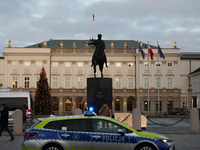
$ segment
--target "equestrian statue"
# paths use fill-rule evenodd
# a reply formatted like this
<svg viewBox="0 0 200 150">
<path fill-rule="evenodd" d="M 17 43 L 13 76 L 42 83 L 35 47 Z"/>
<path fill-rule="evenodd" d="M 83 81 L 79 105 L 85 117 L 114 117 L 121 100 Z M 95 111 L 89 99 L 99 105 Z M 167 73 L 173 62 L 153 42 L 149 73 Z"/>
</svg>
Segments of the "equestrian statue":
<svg viewBox="0 0 200 150">
<path fill-rule="evenodd" d="M 107 64 L 107 60 L 106 55 L 104 51 L 105 47 L 105 43 L 104 42 L 101 38 L 102 38 L 102 35 L 100 34 L 98 34 L 98 39 L 96 40 L 90 40 L 91 42 L 87 44 L 90 45 L 94 45 L 95 47 L 95 51 L 92 58 L 92 63 L 91 68 L 93 65 L 94 72 L 94 76 L 96 79 L 96 66 L 99 65 L 99 69 L 101 73 L 101 77 L 103 78 L 103 70 L 104 64 L 105 62 L 105 66 L 108 68 Z"/>
</svg>

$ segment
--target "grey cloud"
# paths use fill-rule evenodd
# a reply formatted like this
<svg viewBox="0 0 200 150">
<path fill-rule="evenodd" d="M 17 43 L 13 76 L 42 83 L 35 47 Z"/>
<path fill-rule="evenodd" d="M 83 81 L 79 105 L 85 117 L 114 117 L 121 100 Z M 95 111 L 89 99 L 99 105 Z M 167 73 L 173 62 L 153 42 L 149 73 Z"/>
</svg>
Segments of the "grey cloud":
<svg viewBox="0 0 200 150">
<path fill-rule="evenodd" d="M 173 47 L 173 42 L 177 40 L 177 46 L 181 48 L 181 51 L 199 51 L 200 35 L 200 20 L 199 15 L 200 11 L 198 7 L 200 6 L 200 1 L 194 0 L 189 1 L 187 0 L 150 0 L 91 0 L 58 0 L 60 1 L 52 0 L 45 0 L 41 1 L 39 0 L 30 1 L 20 0 L 8 0 L 10 1 L 2 0 L 0 7 L 0 52 L 2 53 L 7 45 L 9 39 L 12 41 L 12 46 L 15 47 L 21 46 L 22 47 L 51 39 L 89 39 L 92 35 L 96 36 L 99 32 L 103 35 L 103 39 L 112 40 L 118 39 L 125 40 L 139 40 L 145 42 L 149 41 L 152 45 L 156 45 L 158 40 L 161 47 L 168 48 Z M 92 21 L 92 13 L 95 13 L 95 22 Z"/>
</svg>

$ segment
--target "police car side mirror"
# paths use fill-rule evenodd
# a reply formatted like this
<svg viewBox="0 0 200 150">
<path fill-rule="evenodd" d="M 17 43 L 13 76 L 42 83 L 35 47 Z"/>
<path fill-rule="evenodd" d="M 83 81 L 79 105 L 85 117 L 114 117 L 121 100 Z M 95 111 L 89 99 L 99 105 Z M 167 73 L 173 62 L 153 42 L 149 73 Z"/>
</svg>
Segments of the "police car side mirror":
<svg viewBox="0 0 200 150">
<path fill-rule="evenodd" d="M 123 129 L 119 129 L 118 128 L 117 133 L 121 134 L 121 136 L 125 136 L 123 135 L 125 134 Z"/>
</svg>

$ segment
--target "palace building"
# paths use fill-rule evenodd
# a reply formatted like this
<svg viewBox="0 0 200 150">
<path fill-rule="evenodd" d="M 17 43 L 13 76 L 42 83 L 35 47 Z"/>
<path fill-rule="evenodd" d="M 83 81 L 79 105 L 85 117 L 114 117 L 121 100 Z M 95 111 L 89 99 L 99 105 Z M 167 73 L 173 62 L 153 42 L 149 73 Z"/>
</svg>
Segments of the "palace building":
<svg viewBox="0 0 200 150">
<path fill-rule="evenodd" d="M 179 108 L 200 107 L 199 98 L 200 86 L 199 71 L 195 71 L 200 67 L 200 53 L 182 53 L 175 43 L 173 48 L 161 48 L 161 49 L 166 59 L 160 58 L 157 46 L 150 45 L 154 55 L 152 61 L 148 53 L 148 45 L 144 43 L 140 42 L 140 44 L 145 53 L 145 57 L 144 60 L 140 52 L 138 52 L 138 42 L 133 40 L 104 40 L 105 44 L 105 51 L 107 58 L 108 68 L 104 67 L 103 73 L 105 78 L 112 78 L 113 95 L 112 106 L 113 113 L 122 112 L 131 112 L 134 108 L 139 107 L 141 112 L 153 114 L 166 112 L 172 108 Z M 3 53 L 3 57 L 0 58 L 0 81 L 2 88 L 10 88 L 14 91 L 32 91 L 33 99 L 35 94 L 36 89 L 42 67 L 46 70 L 48 81 L 51 91 L 53 110 L 55 114 L 64 115 L 71 114 L 76 107 L 84 110 L 87 105 L 87 101 L 83 102 L 82 101 L 87 98 L 87 78 L 94 78 L 94 72 L 91 66 L 91 61 L 95 48 L 88 44 L 90 40 L 51 40 L 24 47 L 12 47 L 10 42 Z M 195 100 L 190 101 L 188 94 L 188 88 L 194 89 L 192 95 Z M 100 78 L 100 72 L 97 67 L 97 77 Z M 73 101 L 73 106 L 69 106 L 70 100 L 71 98 Z"/>
</svg>

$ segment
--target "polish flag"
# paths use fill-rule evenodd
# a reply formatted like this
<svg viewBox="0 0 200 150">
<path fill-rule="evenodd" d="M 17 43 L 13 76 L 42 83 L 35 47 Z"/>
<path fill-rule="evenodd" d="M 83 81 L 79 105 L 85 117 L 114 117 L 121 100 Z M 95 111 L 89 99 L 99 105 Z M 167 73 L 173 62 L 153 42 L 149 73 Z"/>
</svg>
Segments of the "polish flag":
<svg viewBox="0 0 200 150">
<path fill-rule="evenodd" d="M 68 106 L 73 106 L 72 97 L 69 101 Z"/>
<path fill-rule="evenodd" d="M 95 17 L 93 13 L 93 21 L 95 21 Z"/>
<path fill-rule="evenodd" d="M 87 98 L 86 98 L 81 101 L 81 105 L 82 104 L 86 103 L 84 102 L 87 101 Z"/>
<path fill-rule="evenodd" d="M 152 50 L 148 44 L 148 53 L 150 53 L 151 59 L 152 60 L 153 60 L 153 56 L 154 54 Z"/>
</svg>

